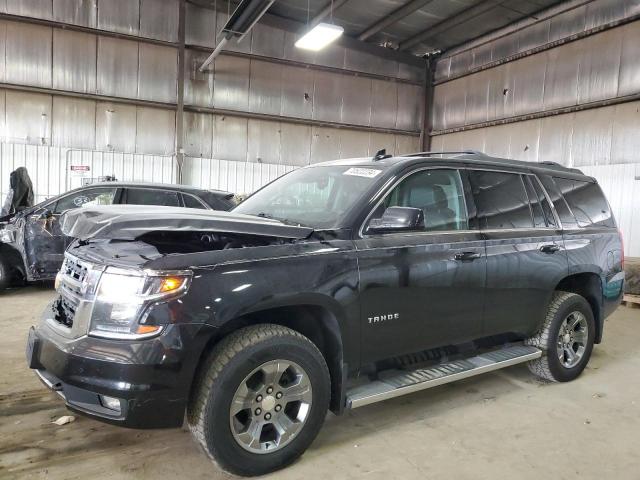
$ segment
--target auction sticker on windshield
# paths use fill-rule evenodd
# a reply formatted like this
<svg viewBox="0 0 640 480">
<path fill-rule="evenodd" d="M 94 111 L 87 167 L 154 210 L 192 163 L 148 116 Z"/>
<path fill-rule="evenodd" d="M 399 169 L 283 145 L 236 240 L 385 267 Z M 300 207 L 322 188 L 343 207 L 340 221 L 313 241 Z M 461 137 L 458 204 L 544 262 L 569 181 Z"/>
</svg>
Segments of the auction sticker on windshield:
<svg viewBox="0 0 640 480">
<path fill-rule="evenodd" d="M 376 169 L 364 168 L 352 167 L 347 170 L 343 173 L 344 175 L 361 176 L 359 177 L 373 178 L 380 174 L 381 170 Z"/>
</svg>

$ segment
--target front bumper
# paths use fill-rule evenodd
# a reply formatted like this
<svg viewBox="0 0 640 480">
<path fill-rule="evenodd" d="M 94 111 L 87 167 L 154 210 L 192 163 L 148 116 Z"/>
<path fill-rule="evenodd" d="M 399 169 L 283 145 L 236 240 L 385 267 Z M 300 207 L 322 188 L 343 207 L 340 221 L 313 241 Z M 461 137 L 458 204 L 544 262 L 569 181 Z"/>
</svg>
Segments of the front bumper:
<svg viewBox="0 0 640 480">
<path fill-rule="evenodd" d="M 67 406 L 72 410 L 105 422 L 132 428 L 157 428 L 178 427 L 182 425 L 192 379 L 201 353 L 214 332 L 213 327 L 201 324 L 175 324 L 167 326 L 161 336 L 151 339 L 136 341 L 109 340 L 86 336 L 70 339 L 62 336 L 44 320 L 39 326 L 30 330 L 27 352 L 29 367 L 35 370 L 43 383 L 63 397 Z M 99 394 L 120 399 L 120 414 L 102 405 Z"/>
</svg>

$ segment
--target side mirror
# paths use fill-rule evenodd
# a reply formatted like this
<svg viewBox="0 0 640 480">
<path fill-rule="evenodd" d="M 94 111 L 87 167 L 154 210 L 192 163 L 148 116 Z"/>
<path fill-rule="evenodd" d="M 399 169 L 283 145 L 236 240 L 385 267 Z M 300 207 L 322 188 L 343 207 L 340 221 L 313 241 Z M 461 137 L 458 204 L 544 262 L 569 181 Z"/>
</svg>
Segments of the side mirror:
<svg viewBox="0 0 640 480">
<path fill-rule="evenodd" d="M 404 231 L 421 231 L 425 228 L 424 213 L 422 209 L 407 207 L 389 207 L 384 212 L 381 218 L 371 220 L 367 229 L 368 232 L 375 233 L 403 232 Z"/>
</svg>

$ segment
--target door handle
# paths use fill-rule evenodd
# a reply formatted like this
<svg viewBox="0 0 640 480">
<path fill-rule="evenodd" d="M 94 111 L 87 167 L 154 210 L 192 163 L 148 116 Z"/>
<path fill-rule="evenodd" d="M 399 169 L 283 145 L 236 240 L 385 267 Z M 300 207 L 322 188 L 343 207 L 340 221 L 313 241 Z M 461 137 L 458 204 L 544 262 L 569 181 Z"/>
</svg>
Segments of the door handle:
<svg viewBox="0 0 640 480">
<path fill-rule="evenodd" d="M 550 244 L 548 245 L 544 245 L 540 247 L 540 251 L 543 253 L 552 254 L 557 252 L 561 249 L 558 245 L 554 244 Z"/>
<path fill-rule="evenodd" d="M 459 261 L 469 261 L 477 259 L 481 257 L 481 254 L 476 252 L 459 252 L 454 255 L 454 260 Z"/>
</svg>

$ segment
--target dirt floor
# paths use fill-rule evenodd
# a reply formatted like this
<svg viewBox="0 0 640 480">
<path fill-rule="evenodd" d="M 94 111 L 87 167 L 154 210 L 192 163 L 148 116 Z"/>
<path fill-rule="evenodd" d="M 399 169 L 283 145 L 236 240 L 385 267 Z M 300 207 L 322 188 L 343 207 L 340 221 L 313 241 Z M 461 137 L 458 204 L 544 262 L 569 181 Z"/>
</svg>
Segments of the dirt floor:
<svg viewBox="0 0 640 480">
<path fill-rule="evenodd" d="M 329 416 L 321 433 L 307 453 L 295 465 L 271 477 L 281 479 L 323 478 L 412 479 L 446 478 L 463 479 L 500 478 L 539 479 L 599 478 L 640 479 L 640 310 L 621 307 L 606 323 L 604 343 L 596 348 L 586 372 L 576 381 L 569 384 L 544 384 L 534 379 L 523 365 L 355 410 L 342 417 Z M 118 428 L 80 417 L 68 425 L 56 426 L 50 422 L 68 413 L 58 395 L 48 392 L 25 366 L 24 349 L 27 330 L 53 295 L 51 288 L 43 286 L 0 293 L 0 479 L 46 479 L 214 479 L 225 478 L 196 446 L 187 430 L 136 431 Z"/>
</svg>

